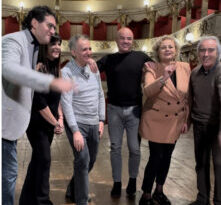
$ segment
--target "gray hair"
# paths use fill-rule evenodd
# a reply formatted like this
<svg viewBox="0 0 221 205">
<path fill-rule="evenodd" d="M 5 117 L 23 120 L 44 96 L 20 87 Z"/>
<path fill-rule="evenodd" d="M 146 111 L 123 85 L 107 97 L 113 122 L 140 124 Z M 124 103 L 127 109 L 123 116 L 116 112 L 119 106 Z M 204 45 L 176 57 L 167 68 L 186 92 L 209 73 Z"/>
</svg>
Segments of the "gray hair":
<svg viewBox="0 0 221 205">
<path fill-rule="evenodd" d="M 218 55 L 217 60 L 220 61 L 221 59 L 221 45 L 219 39 L 215 36 L 205 36 L 201 37 L 197 45 L 197 52 L 199 55 L 199 50 L 202 43 L 203 42 L 206 40 L 212 40 L 216 41 Z"/>
<path fill-rule="evenodd" d="M 79 39 L 88 40 L 89 40 L 89 37 L 87 35 L 81 34 L 76 34 L 75 36 L 71 37 L 70 41 L 69 39 L 69 44 L 68 45 L 70 50 L 75 50 L 76 48 L 77 43 Z"/>
<path fill-rule="evenodd" d="M 180 50 L 180 46 L 176 38 L 173 37 L 168 35 L 163 35 L 165 36 L 160 37 L 155 43 L 152 48 L 153 52 L 153 55 L 156 61 L 159 62 L 160 62 L 159 55 L 159 50 L 161 43 L 165 40 L 170 40 L 174 42 L 176 51 L 175 58 L 177 59 L 179 58 Z"/>
</svg>

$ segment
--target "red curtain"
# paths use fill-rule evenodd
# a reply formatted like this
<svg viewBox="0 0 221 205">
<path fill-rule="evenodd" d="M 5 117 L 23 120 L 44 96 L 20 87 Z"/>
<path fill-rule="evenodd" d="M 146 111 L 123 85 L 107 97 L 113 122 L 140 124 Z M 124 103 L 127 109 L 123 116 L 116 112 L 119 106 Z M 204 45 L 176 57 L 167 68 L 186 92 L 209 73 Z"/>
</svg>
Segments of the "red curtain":
<svg viewBox="0 0 221 205">
<path fill-rule="evenodd" d="M 6 17 L 5 20 L 5 34 L 12 33 L 18 31 L 19 31 L 19 24 L 16 18 L 14 17 L 8 16 L 10 17 Z"/>
<path fill-rule="evenodd" d="M 106 40 L 107 32 L 106 24 L 103 22 L 99 23 L 95 28 L 94 26 L 94 40 Z"/>
<path fill-rule="evenodd" d="M 145 18 L 144 20 L 137 22 L 134 21 L 130 22 L 129 27 L 133 32 L 134 36 L 134 39 L 141 39 L 142 37 L 142 27 L 145 26 L 143 25 L 147 23 L 147 21 Z"/>
<path fill-rule="evenodd" d="M 69 40 L 71 36 L 71 25 L 69 21 L 68 21 L 63 24 L 64 25 L 59 26 L 59 33 L 60 35 L 63 40 Z"/>
<path fill-rule="evenodd" d="M 90 29 L 89 25 L 84 22 L 82 24 L 82 33 L 89 36 L 90 34 Z"/>
<path fill-rule="evenodd" d="M 186 17 L 182 16 L 180 17 L 181 19 L 180 18 L 181 22 L 181 28 L 184 28 L 186 25 Z"/>
<path fill-rule="evenodd" d="M 166 17 L 159 17 L 156 23 L 155 22 L 154 37 L 158 37 L 166 34 L 171 34 L 172 30 L 172 18 L 168 16 L 164 16 Z"/>
</svg>

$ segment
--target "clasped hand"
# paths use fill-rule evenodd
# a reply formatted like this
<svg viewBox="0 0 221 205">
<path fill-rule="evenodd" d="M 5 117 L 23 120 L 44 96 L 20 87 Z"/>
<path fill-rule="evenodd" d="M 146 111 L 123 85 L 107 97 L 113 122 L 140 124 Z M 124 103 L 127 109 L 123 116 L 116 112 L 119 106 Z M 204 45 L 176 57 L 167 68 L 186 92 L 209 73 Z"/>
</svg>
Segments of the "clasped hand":
<svg viewBox="0 0 221 205">
<path fill-rule="evenodd" d="M 62 134 L 63 130 L 64 130 L 63 119 L 59 119 L 58 122 L 59 123 L 55 126 L 54 131 L 54 133 L 58 135 Z"/>
</svg>

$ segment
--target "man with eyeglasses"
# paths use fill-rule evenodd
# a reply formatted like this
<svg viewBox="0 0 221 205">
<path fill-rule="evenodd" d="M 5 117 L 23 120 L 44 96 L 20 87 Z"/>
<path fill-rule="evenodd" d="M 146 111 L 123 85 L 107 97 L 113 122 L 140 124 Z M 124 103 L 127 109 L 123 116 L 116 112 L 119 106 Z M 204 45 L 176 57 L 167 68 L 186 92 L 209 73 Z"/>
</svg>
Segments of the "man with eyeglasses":
<svg viewBox="0 0 221 205">
<path fill-rule="evenodd" d="M 201 64 L 192 71 L 190 83 L 190 87 L 192 102 L 191 116 L 193 124 L 194 142 L 196 166 L 197 182 L 198 193 L 196 201 L 192 202 L 190 205 L 210 205 L 210 155 L 212 152 L 212 156 L 214 168 L 215 183 L 214 190 L 214 198 L 213 196 L 214 205 L 221 205 L 221 65 L 220 61 L 221 57 L 221 46 L 217 37 L 213 36 L 206 36 L 201 39 L 198 44 L 197 49 L 199 60 Z"/>
<path fill-rule="evenodd" d="M 56 24 L 56 18 L 54 13 L 46 6 L 38 6 L 29 11 L 22 24 L 24 30 L 6 35 L 2 39 L 2 117 L 3 115 L 2 124 L 2 205 L 14 205 L 14 196 L 18 165 L 17 164 L 17 153 L 16 148 L 17 140 L 23 136 L 29 123 L 30 117 L 33 93 L 34 90 L 47 92 L 49 89 L 60 92 L 71 90 L 73 85 L 71 82 L 60 78 L 55 79 L 52 75 L 48 75 L 35 71 L 35 69 L 38 53 L 38 48 L 39 44 L 49 44 L 51 37 L 55 32 Z"/>
</svg>

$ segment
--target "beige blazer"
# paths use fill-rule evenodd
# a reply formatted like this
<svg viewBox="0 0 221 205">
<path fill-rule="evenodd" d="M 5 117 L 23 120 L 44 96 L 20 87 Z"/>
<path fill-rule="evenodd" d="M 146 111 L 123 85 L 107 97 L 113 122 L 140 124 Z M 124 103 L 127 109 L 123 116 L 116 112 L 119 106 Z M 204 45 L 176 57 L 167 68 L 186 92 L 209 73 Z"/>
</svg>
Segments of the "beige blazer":
<svg viewBox="0 0 221 205">
<path fill-rule="evenodd" d="M 177 89 L 173 84 L 170 78 L 166 81 L 165 87 L 161 88 L 162 85 L 160 81 L 162 77 L 164 72 L 164 68 L 158 62 L 155 69 L 150 69 L 145 73 L 144 80 L 144 94 L 146 95 L 146 99 L 144 104 L 141 118 L 140 129 L 140 133 L 142 137 L 149 140 L 153 142 L 164 143 L 175 143 L 179 136 L 181 132 L 182 127 L 187 121 L 189 113 L 188 99 L 189 81 L 191 71 L 190 70 L 189 64 L 181 62 L 176 62 L 176 71 Z"/>
</svg>

